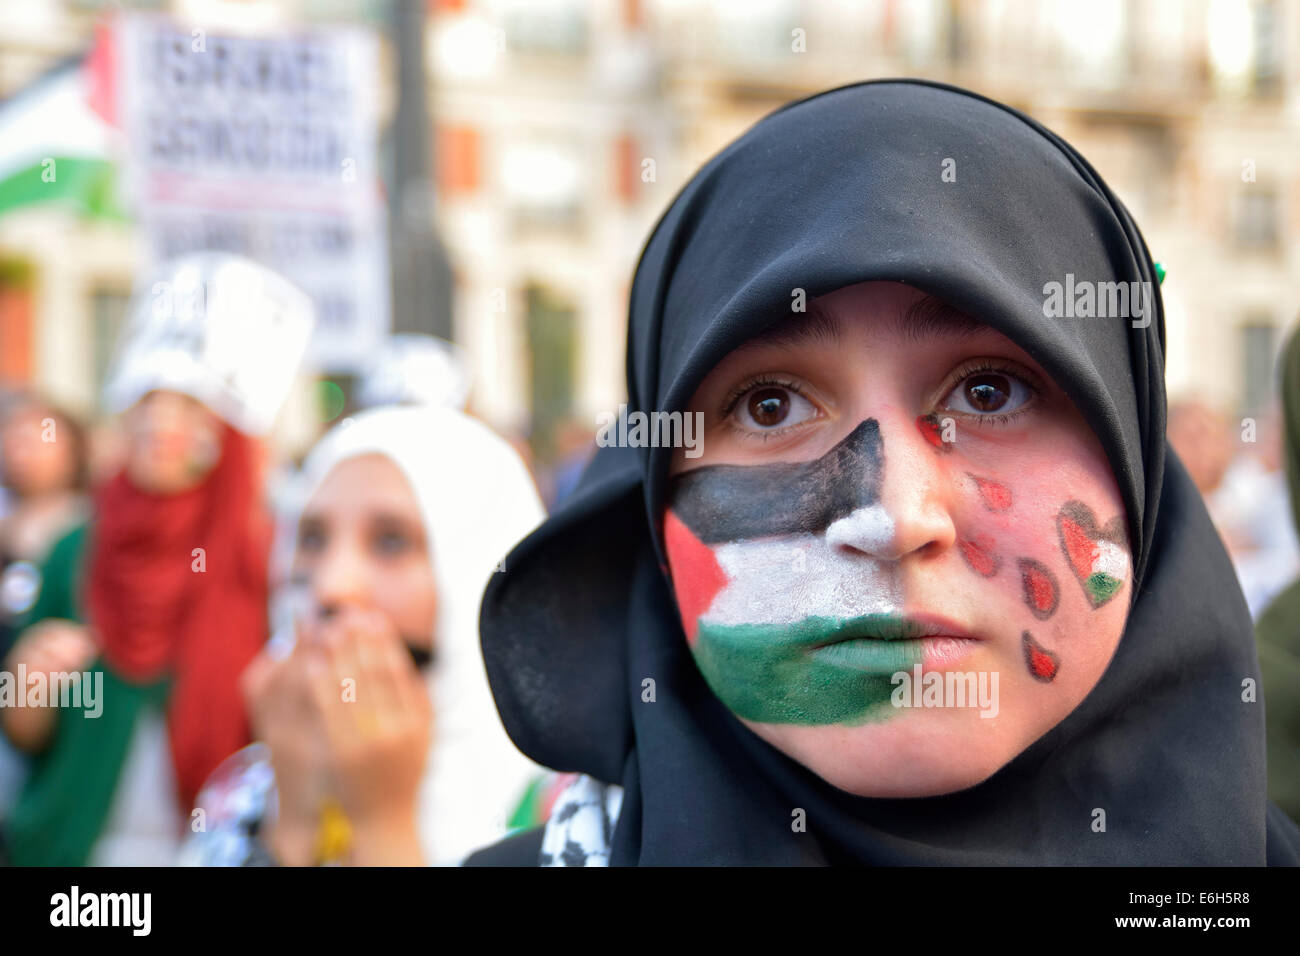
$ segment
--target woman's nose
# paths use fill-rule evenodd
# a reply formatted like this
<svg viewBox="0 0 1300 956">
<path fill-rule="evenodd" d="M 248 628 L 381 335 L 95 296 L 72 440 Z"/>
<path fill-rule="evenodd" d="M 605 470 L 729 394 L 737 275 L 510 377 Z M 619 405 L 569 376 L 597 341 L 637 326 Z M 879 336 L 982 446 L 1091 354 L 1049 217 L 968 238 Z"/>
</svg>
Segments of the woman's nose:
<svg viewBox="0 0 1300 956">
<path fill-rule="evenodd" d="M 330 613 L 345 605 L 364 603 L 367 595 L 366 577 L 363 562 L 349 548 L 336 546 L 330 548 L 320 559 L 310 573 L 310 585 L 314 599 L 321 610 Z"/>
<path fill-rule="evenodd" d="M 882 441 L 883 462 L 875 501 L 862 504 L 850 513 L 834 521 L 827 529 L 827 540 L 833 547 L 857 552 L 880 560 L 899 561 L 911 553 L 950 547 L 955 543 L 956 531 L 949 505 L 947 469 L 938 458 L 939 453 L 910 421 L 899 416 L 879 419 Z"/>
</svg>

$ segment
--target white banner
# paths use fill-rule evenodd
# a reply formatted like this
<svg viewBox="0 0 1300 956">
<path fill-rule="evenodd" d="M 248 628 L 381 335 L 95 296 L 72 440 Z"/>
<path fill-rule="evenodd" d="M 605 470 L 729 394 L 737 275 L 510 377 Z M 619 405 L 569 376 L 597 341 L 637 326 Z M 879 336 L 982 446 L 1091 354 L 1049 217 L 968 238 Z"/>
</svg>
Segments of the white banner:
<svg viewBox="0 0 1300 956">
<path fill-rule="evenodd" d="M 311 295 L 318 313 L 309 356 L 321 368 L 354 372 L 379 345 L 390 328 L 386 214 L 380 191 L 376 144 L 378 48 L 373 34 L 347 27 L 310 28 L 294 34 L 271 36 L 217 35 L 161 17 L 123 16 L 117 32 L 117 103 L 130 152 L 127 183 L 155 265 L 192 251 L 238 252 L 281 273 Z"/>
</svg>

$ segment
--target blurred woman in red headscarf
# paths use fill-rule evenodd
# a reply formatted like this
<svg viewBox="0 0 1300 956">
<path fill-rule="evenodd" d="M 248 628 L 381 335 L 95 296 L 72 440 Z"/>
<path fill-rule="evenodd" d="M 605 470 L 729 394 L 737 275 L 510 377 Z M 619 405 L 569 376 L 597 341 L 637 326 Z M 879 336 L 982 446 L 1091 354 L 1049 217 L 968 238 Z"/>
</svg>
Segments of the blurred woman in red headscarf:
<svg viewBox="0 0 1300 956">
<path fill-rule="evenodd" d="M 262 476 L 256 434 L 282 401 L 305 341 L 304 322 L 289 318 L 294 334 L 270 338 L 284 383 L 251 399 L 245 370 L 214 365 L 214 356 L 238 356 L 221 342 L 248 332 L 248 306 L 282 324 L 287 314 L 304 309 L 302 295 L 269 272 L 243 260 L 211 256 L 184 263 L 173 273 L 203 288 L 203 311 L 178 323 L 144 315 L 129 334 L 109 402 L 125 405 L 126 466 L 94 494 L 94 516 L 55 544 L 44 570 L 42 591 L 5 668 L 22 675 L 29 698 L 33 681 L 49 689 L 51 706 L 7 707 L 2 712 L 4 730 L 14 745 L 34 756 L 28 780 L 4 829 L 6 856 L 17 865 L 165 865 L 173 860 L 198 788 L 219 761 L 248 742 L 249 732 L 238 688 L 239 675 L 265 641 L 270 524 L 261 502 Z"/>
</svg>

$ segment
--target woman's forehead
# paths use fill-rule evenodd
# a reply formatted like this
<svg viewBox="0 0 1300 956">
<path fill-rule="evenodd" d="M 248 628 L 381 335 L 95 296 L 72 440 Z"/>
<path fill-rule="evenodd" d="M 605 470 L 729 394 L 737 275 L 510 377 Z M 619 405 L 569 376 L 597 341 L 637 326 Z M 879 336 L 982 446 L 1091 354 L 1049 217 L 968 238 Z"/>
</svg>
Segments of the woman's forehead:
<svg viewBox="0 0 1300 956">
<path fill-rule="evenodd" d="M 371 452 L 345 457 L 330 467 L 313 490 L 303 510 L 305 515 L 314 515 L 326 510 L 369 511 L 378 507 L 385 511 L 419 513 L 414 490 L 399 466 L 387 455 L 377 452 Z"/>
<path fill-rule="evenodd" d="M 852 324 L 869 323 L 874 334 L 896 337 L 905 342 L 920 343 L 937 338 L 956 339 L 1002 336 L 989 325 L 916 288 L 893 282 L 866 282 L 842 288 L 807 301 L 807 311 L 777 323 L 743 343 L 736 351 L 765 347 L 795 348 L 806 345 L 840 346 Z"/>
</svg>

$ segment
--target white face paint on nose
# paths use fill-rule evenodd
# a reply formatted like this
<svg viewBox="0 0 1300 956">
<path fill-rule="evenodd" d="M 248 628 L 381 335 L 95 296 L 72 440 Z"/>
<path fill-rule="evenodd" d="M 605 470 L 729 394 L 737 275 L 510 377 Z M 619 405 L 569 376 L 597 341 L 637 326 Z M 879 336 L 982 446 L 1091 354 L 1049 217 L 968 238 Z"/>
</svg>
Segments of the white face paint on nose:
<svg viewBox="0 0 1300 956">
<path fill-rule="evenodd" d="M 895 558 L 896 527 L 895 522 L 880 503 L 876 503 L 859 508 L 847 515 L 832 522 L 826 530 L 826 542 L 834 548 L 847 548 L 881 558 Z"/>
</svg>

